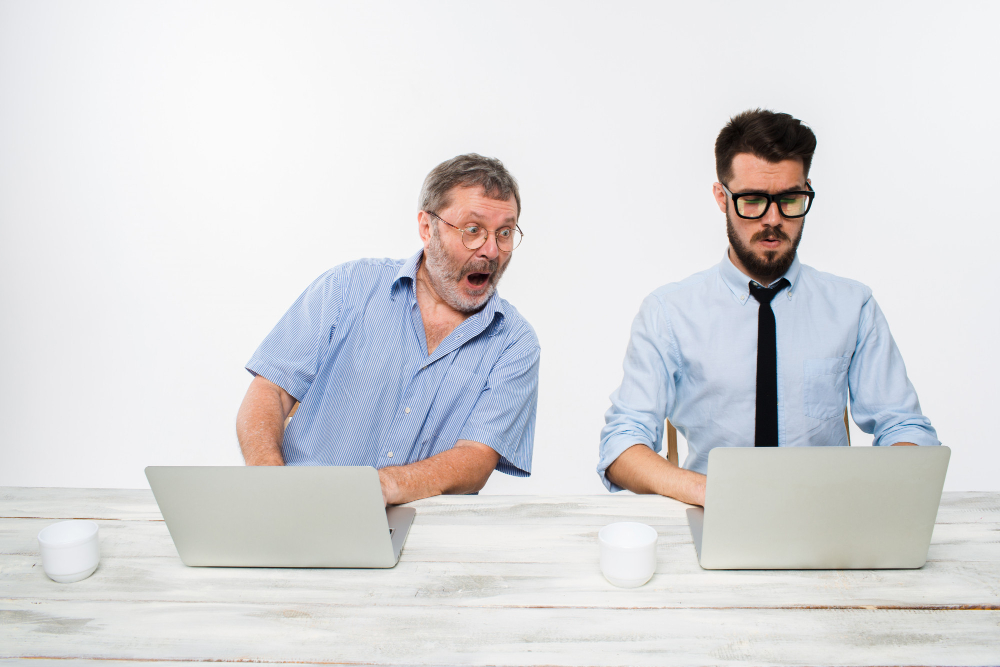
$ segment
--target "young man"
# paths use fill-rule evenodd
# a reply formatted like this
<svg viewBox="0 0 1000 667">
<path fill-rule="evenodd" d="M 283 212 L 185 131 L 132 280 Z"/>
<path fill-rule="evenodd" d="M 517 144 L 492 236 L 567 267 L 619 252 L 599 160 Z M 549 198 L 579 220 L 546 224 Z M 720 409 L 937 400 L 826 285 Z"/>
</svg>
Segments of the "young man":
<svg viewBox="0 0 1000 667">
<path fill-rule="evenodd" d="M 496 288 L 520 240 L 518 184 L 499 161 L 470 153 L 442 163 L 427 176 L 421 193 L 418 229 L 424 248 L 407 260 L 358 260 L 330 269 L 309 286 L 270 333 L 245 367 L 254 377 L 237 416 L 237 434 L 247 465 L 363 465 L 378 468 L 385 502 L 393 505 L 436 494 L 476 492 L 483 487 L 494 468 L 518 476 L 530 475 L 538 382 L 539 344 L 533 329 L 515 308 L 497 295 Z M 282 426 L 297 402 L 301 403 L 287 429 Z"/>
<path fill-rule="evenodd" d="M 801 265 L 796 254 L 806 217 L 815 195 L 807 176 L 817 141 L 811 129 L 787 114 L 756 110 L 739 113 L 720 133 L 715 146 L 718 182 L 712 187 L 715 198 L 726 219 L 729 246 L 720 264 L 677 283 L 665 285 L 646 298 L 634 322 L 625 359 L 623 384 L 613 393 L 602 435 L 598 472 L 608 489 L 661 494 L 694 504 L 704 504 L 708 451 L 717 446 L 819 446 L 848 444 L 843 415 L 849 395 L 854 421 L 880 445 L 940 445 L 928 419 L 921 414 L 917 397 L 883 315 L 867 286 Z M 666 418 L 688 439 L 689 455 L 681 468 L 658 456 Z"/>
</svg>

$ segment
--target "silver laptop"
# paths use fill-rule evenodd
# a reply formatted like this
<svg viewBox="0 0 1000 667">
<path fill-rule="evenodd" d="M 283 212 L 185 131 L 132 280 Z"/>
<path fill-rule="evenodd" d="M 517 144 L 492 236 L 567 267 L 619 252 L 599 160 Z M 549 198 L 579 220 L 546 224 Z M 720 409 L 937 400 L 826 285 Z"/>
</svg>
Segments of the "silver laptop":
<svg viewBox="0 0 1000 667">
<path fill-rule="evenodd" d="M 951 450 L 945 446 L 922 447 L 856 447 L 714 448 L 709 455 L 705 507 L 686 510 L 700 565 L 706 569 L 842 569 L 919 568 L 925 564 Z"/>
<path fill-rule="evenodd" d="M 144 470 L 181 560 L 188 566 L 391 568 L 397 563 L 416 510 L 410 507 L 384 507 L 377 470 L 371 467 L 148 467 Z"/>
</svg>

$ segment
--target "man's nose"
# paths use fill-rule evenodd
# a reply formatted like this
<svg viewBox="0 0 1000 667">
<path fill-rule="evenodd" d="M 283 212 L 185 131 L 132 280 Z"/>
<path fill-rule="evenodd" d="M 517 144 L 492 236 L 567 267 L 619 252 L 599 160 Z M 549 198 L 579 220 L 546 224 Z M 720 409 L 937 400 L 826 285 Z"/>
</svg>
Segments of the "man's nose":
<svg viewBox="0 0 1000 667">
<path fill-rule="evenodd" d="M 491 231 L 487 235 L 486 241 L 479 249 L 479 254 L 489 259 L 494 259 L 498 257 L 500 253 L 499 248 L 497 244 L 496 233 Z"/>
<path fill-rule="evenodd" d="M 781 213 L 779 203 L 775 201 L 770 204 L 764 216 L 760 219 L 762 223 L 768 226 L 778 226 L 785 220 Z"/>
</svg>

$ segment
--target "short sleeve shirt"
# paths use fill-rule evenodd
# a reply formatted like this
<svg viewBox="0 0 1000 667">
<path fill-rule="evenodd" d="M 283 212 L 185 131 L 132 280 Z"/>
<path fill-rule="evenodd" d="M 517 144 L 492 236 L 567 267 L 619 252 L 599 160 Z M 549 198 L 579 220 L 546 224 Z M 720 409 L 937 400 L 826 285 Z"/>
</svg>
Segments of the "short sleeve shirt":
<svg viewBox="0 0 1000 667">
<path fill-rule="evenodd" d="M 496 469 L 512 475 L 530 475 L 537 400 L 540 347 L 533 329 L 514 307 L 494 293 L 483 308 L 462 323 L 428 356 L 423 324 L 414 289 L 422 251 L 407 260 L 365 259 L 339 265 L 317 278 L 292 305 L 246 364 L 247 370 L 282 387 L 301 403 L 284 436 L 282 451 L 286 465 L 361 465 L 379 468 L 416 462 L 452 448 L 459 439 L 484 443 L 502 456 Z"/>
</svg>

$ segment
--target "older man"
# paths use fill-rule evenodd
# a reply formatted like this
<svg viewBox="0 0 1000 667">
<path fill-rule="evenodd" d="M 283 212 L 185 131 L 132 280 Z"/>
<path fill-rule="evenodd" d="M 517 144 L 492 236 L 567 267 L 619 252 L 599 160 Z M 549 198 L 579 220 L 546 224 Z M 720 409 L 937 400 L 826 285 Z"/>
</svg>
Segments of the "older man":
<svg viewBox="0 0 1000 667">
<path fill-rule="evenodd" d="M 843 417 L 848 396 L 854 421 L 880 445 L 940 445 L 928 419 L 924 417 L 883 314 L 866 286 L 801 265 L 796 255 L 805 220 L 815 195 L 808 174 L 817 139 L 809 128 L 787 114 L 754 109 L 735 116 L 718 136 L 715 149 L 718 181 L 713 186 L 714 197 L 727 222 L 729 245 L 720 264 L 677 283 L 662 286 L 646 298 L 634 322 L 621 387 L 613 394 L 602 434 L 598 472 L 609 490 L 629 489 L 638 493 L 659 493 L 693 504 L 704 504 L 708 452 L 716 446 L 820 446 L 849 444 Z M 667 417 L 688 440 L 689 455 L 681 468 L 658 456 Z"/>
<path fill-rule="evenodd" d="M 326 272 L 310 285 L 268 335 L 245 367 L 254 377 L 237 415 L 237 434 L 247 465 L 363 465 L 378 468 L 386 504 L 396 504 L 437 494 L 475 492 L 482 488 L 494 469 L 517 476 L 530 475 L 538 382 L 539 344 L 531 326 L 514 307 L 497 295 L 496 288 L 520 240 L 520 199 L 516 181 L 499 161 L 470 153 L 442 163 L 427 176 L 421 192 L 417 226 L 424 248 L 407 260 L 371 259 L 348 262 Z M 282 427 L 297 402 L 301 403 L 286 429 Z"/>
</svg>

